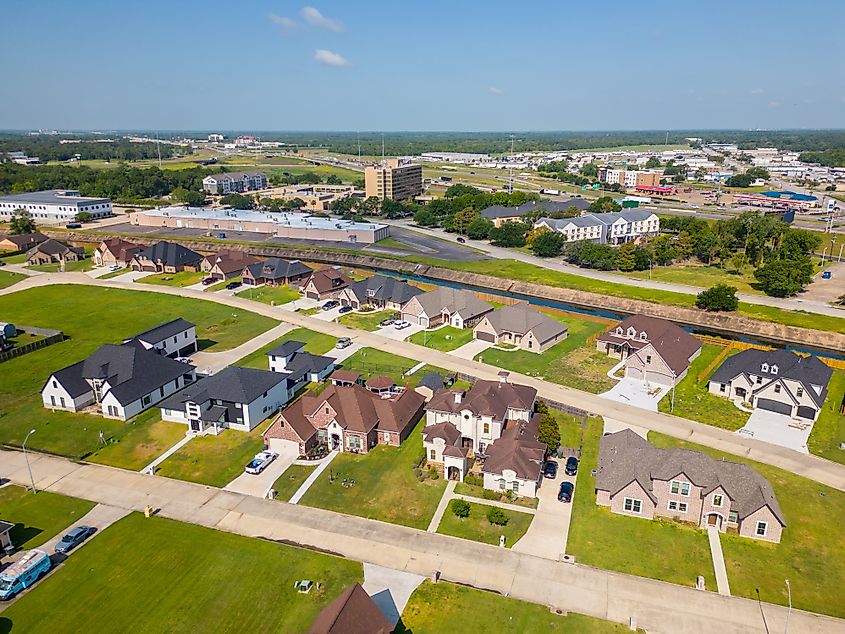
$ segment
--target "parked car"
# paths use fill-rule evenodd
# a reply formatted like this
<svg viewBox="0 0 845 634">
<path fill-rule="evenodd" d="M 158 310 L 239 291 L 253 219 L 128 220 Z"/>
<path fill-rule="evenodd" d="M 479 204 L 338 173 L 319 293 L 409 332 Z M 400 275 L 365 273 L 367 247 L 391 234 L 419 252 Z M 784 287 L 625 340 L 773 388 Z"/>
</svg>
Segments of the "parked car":
<svg viewBox="0 0 845 634">
<path fill-rule="evenodd" d="M 263 451 L 257 454 L 256 454 L 252 461 L 245 467 L 245 472 L 249 474 L 256 475 L 260 474 L 265 469 L 278 457 L 277 453 L 269 451 Z"/>
<path fill-rule="evenodd" d="M 207 277 L 202 279 L 202 285 L 207 286 L 212 284 L 216 282 L 215 278 L 211 277 Z"/>
<path fill-rule="evenodd" d="M 327 311 L 339 306 L 339 302 L 336 300 L 330 300 L 323 304 L 322 309 L 323 311 Z"/>
<path fill-rule="evenodd" d="M 578 459 L 571 455 L 567 460 L 565 464 L 565 471 L 566 475 L 573 476 L 577 474 L 578 464 Z"/>
<path fill-rule="evenodd" d="M 466 239 L 462 237 L 458 236 L 460 237 L 457 237 L 457 242 L 462 243 L 466 243 Z"/>
<path fill-rule="evenodd" d="M 348 337 L 343 337 L 338 339 L 335 346 L 336 349 L 343 349 L 348 347 L 352 345 L 352 340 Z"/>
<path fill-rule="evenodd" d="M 1 260 L 0 261 L 0 267 L 5 266 L 6 266 L 6 262 Z"/>
<path fill-rule="evenodd" d="M 55 547 L 55 552 L 61 554 L 66 554 L 79 545 L 96 532 L 96 528 L 89 526 L 79 526 L 66 533 Z"/>
<path fill-rule="evenodd" d="M 82 224 L 80 223 L 70 223 L 66 224 L 66 229 L 78 229 L 82 228 Z"/>
<path fill-rule="evenodd" d="M 402 320 L 394 322 L 394 328 L 398 330 L 404 329 L 410 326 L 411 325 L 409 322 Z"/>
<path fill-rule="evenodd" d="M 226 233 L 219 233 L 217 237 L 219 238 L 217 239 L 225 239 L 226 237 Z"/>
<path fill-rule="evenodd" d="M 339 314 L 344 314 L 352 311 L 353 309 L 352 307 L 347 305 L 348 306 L 342 306 L 338 311 Z"/>
<path fill-rule="evenodd" d="M 117 271 L 121 269 L 120 265 L 116 264 L 109 266 L 109 271 L 113 271 L 111 272 Z"/>
<path fill-rule="evenodd" d="M 822 279 L 831 279 L 832 275 L 831 271 L 824 271 L 822 274 Z"/>
<path fill-rule="evenodd" d="M 552 460 L 548 460 L 544 465 L 543 474 L 545 478 L 553 479 L 556 477 L 558 469 L 558 463 Z"/>
<path fill-rule="evenodd" d="M 238 281 L 233 281 L 226 284 L 225 288 L 229 290 L 231 290 L 240 287 L 242 283 Z"/>
<path fill-rule="evenodd" d="M 189 357 L 185 357 L 181 356 L 183 357 L 177 357 L 176 356 L 175 361 L 182 363 L 190 363 L 191 361 Z"/>
<path fill-rule="evenodd" d="M 574 485 L 570 482 L 566 481 L 561 483 L 558 495 L 558 500 L 562 502 L 567 503 L 571 502 L 574 489 Z"/>
<path fill-rule="evenodd" d="M 393 318 L 389 318 L 381 321 L 379 325 L 381 327 L 387 327 L 392 325 L 396 322 Z"/>
</svg>

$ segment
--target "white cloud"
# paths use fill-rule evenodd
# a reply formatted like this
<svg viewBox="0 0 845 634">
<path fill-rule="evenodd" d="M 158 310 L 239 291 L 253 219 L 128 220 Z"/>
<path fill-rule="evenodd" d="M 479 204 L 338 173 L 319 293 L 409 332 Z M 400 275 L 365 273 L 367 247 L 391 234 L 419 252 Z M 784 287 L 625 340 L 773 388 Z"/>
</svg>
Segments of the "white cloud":
<svg viewBox="0 0 845 634">
<path fill-rule="evenodd" d="M 765 91 L 761 88 L 755 88 L 757 89 L 752 89 L 750 92 L 750 94 L 755 95 L 759 95 L 764 94 Z"/>
<path fill-rule="evenodd" d="M 768 105 L 769 108 L 778 108 L 782 105 L 780 101 L 772 100 L 774 101 L 769 101 L 767 105 Z"/>
<path fill-rule="evenodd" d="M 303 19 L 313 26 L 319 27 L 338 32 L 340 32 L 344 30 L 343 24 L 336 20 L 331 19 L 325 16 L 317 9 L 306 5 L 300 12 Z"/>
<path fill-rule="evenodd" d="M 284 16 L 280 16 L 273 13 L 269 13 L 269 18 L 271 22 L 286 29 L 292 29 L 297 26 L 294 20 L 290 18 Z"/>
<path fill-rule="evenodd" d="M 341 55 L 337 53 L 324 49 L 316 49 L 315 52 L 314 59 L 319 62 L 326 65 L 338 67 L 344 67 L 350 65 L 349 61 Z"/>
<path fill-rule="evenodd" d="M 492 94 L 496 95 L 500 95 L 504 94 L 504 91 L 500 88 L 496 86 L 489 86 L 488 91 Z"/>
</svg>

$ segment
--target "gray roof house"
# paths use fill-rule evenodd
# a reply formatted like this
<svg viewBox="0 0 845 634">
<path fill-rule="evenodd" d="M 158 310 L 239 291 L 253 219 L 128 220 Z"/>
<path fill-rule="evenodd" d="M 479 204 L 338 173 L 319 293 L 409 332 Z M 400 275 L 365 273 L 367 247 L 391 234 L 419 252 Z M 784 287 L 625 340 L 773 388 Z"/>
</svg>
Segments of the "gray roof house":
<svg viewBox="0 0 845 634">
<path fill-rule="evenodd" d="M 402 319 L 416 325 L 421 325 L 428 328 L 441 324 L 446 324 L 458 328 L 472 327 L 486 314 L 493 310 L 493 306 L 470 291 L 441 286 L 413 297 L 402 307 Z"/>
<path fill-rule="evenodd" d="M 26 263 L 38 265 L 56 262 L 76 261 L 84 258 L 84 249 L 80 247 L 69 246 L 67 243 L 50 238 L 30 248 L 26 254 Z"/>
<path fill-rule="evenodd" d="M 602 436 L 596 478 L 596 503 L 602 506 L 608 506 L 612 512 L 648 519 L 656 517 L 669 517 L 694 523 L 703 528 L 712 527 L 722 532 L 733 526 L 743 536 L 779 543 L 786 521 L 770 483 L 748 465 L 712 458 L 701 452 L 678 448 L 664 449 L 655 447 L 630 429 Z"/>
<path fill-rule="evenodd" d="M 379 309 L 400 310 L 412 297 L 422 294 L 423 290 L 406 282 L 395 278 L 377 274 L 353 284 L 340 291 L 338 298 L 342 305 L 349 305 L 356 309 L 367 304 Z"/>
<path fill-rule="evenodd" d="M 710 393 L 733 400 L 748 403 L 755 409 L 760 409 L 807 421 L 816 421 L 826 399 L 828 386 L 833 370 L 814 355 L 804 356 L 782 349 L 767 350 L 749 349 L 728 357 L 710 378 L 708 388 Z"/>
<path fill-rule="evenodd" d="M 169 357 L 187 356 L 198 350 L 195 324 L 179 317 L 124 340 L 125 344 L 131 343 Z"/>
<path fill-rule="evenodd" d="M 307 383 L 323 381 L 335 370 L 335 360 L 331 357 L 312 354 L 304 351 L 305 344 L 301 341 L 288 340 L 266 352 L 269 359 L 269 367 L 271 371 L 285 374 L 291 384 L 288 388 L 294 392 Z"/>
<path fill-rule="evenodd" d="M 185 271 L 198 271 L 202 260 L 203 256 L 177 243 L 165 241 L 160 241 L 135 255 L 131 260 L 130 265 L 133 271 L 165 272 L 170 273 Z"/>
<path fill-rule="evenodd" d="M 566 339 L 569 329 L 559 321 L 530 307 L 527 302 L 520 302 L 496 310 L 484 316 L 476 325 L 473 332 L 474 338 L 492 343 L 514 345 L 529 352 L 542 353 L 550 347 Z"/>
<path fill-rule="evenodd" d="M 302 282 L 311 276 L 313 269 L 298 260 L 287 260 L 274 257 L 246 266 L 243 270 L 242 277 L 244 285 L 258 285 L 262 284 L 273 285 L 292 285 Z"/>
</svg>

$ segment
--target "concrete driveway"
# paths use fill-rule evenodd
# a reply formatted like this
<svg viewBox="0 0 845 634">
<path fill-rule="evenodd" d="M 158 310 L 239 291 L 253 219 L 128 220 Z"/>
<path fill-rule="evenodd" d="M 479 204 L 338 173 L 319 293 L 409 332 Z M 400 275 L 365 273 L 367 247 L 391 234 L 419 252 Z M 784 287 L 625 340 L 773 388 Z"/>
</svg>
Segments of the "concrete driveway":
<svg viewBox="0 0 845 634">
<path fill-rule="evenodd" d="M 411 324 L 411 325 L 403 329 L 396 329 L 393 325 L 381 327 L 374 332 L 386 338 L 399 341 L 403 341 L 412 335 L 425 329 L 423 326 Z"/>
<path fill-rule="evenodd" d="M 516 551 L 558 561 L 566 551 L 567 540 L 574 500 L 574 496 L 578 493 L 576 488 L 573 494 L 573 501 L 569 503 L 558 502 L 557 496 L 561 482 L 569 481 L 575 484 L 575 477 L 565 475 L 564 470 L 565 460 L 560 458 L 558 472 L 555 479 L 548 479 L 544 477 L 538 492 L 539 502 L 536 514 L 527 532 L 512 548 Z"/>
<path fill-rule="evenodd" d="M 645 383 L 641 380 L 637 379 L 623 378 L 610 390 L 599 395 L 614 401 L 652 411 L 657 411 L 659 401 L 669 393 L 669 387 L 651 383 Z"/>
<path fill-rule="evenodd" d="M 754 439 L 789 448 L 808 455 L 807 442 L 813 426 L 813 422 L 808 420 L 794 420 L 790 416 L 760 409 L 755 409 L 748 419 L 744 427 L 735 433 L 753 437 Z"/>
<path fill-rule="evenodd" d="M 411 573 L 375 565 L 363 562 L 364 582 L 362 587 L 392 624 L 396 624 L 415 589 L 424 581 L 425 577 Z"/>
<path fill-rule="evenodd" d="M 298 446 L 293 443 L 275 443 L 272 450 L 280 454 L 263 472 L 257 475 L 252 475 L 244 472 L 224 487 L 225 490 L 258 497 L 265 498 L 275 482 L 297 458 L 299 453 Z"/>
<path fill-rule="evenodd" d="M 153 274 L 153 273 L 146 271 L 129 271 L 125 273 L 110 279 L 116 282 L 133 282 L 136 280 Z"/>
<path fill-rule="evenodd" d="M 474 359 L 477 355 L 494 345 L 492 343 L 478 339 L 474 339 L 450 352 L 448 353 L 457 357 L 470 360 Z"/>
<path fill-rule="evenodd" d="M 340 365 L 345 360 L 364 347 L 361 343 L 355 343 L 343 349 L 333 348 L 324 355 L 334 358 L 336 365 Z"/>
<path fill-rule="evenodd" d="M 325 311 L 321 310 L 312 316 L 316 319 L 329 322 L 333 321 L 340 316 L 339 310 L 341 306 Z"/>
</svg>

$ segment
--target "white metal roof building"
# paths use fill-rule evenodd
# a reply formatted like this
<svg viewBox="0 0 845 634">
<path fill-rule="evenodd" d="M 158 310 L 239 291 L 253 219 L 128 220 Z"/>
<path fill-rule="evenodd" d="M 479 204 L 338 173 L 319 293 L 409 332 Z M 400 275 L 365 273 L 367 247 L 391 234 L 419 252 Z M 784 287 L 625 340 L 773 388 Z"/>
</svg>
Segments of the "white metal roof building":
<svg viewBox="0 0 845 634">
<path fill-rule="evenodd" d="M 89 212 L 94 219 L 113 215 L 111 199 L 83 197 L 78 190 L 48 190 L 43 191 L 0 196 L 0 219 L 7 219 L 13 216 L 17 210 L 25 210 L 32 218 L 48 221 L 73 221 L 79 212 Z"/>
</svg>

